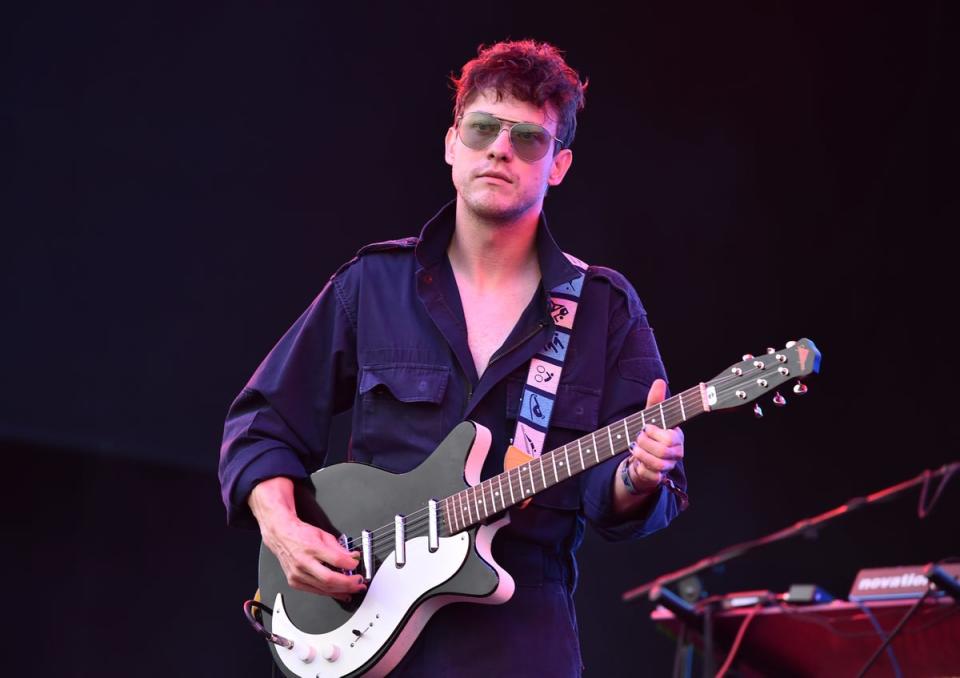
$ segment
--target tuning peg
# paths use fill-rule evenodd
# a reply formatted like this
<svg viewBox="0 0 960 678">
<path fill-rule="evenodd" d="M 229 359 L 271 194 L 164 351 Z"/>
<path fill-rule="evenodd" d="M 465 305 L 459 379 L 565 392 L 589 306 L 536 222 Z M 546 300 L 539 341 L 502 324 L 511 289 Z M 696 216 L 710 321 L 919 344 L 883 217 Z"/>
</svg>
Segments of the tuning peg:
<svg viewBox="0 0 960 678">
<path fill-rule="evenodd" d="M 755 417 L 759 419 L 763 417 L 763 413 L 762 409 L 759 404 L 755 404 L 753 410 Z"/>
<path fill-rule="evenodd" d="M 785 406 L 787 403 L 786 399 L 785 399 L 778 390 L 772 400 L 774 404 L 779 407 Z"/>
<path fill-rule="evenodd" d="M 802 395 L 807 393 L 808 389 L 806 385 L 798 381 L 793 387 L 793 392 L 798 395 Z"/>
<path fill-rule="evenodd" d="M 754 359 L 754 355 L 752 354 L 747 353 L 742 356 L 742 361 L 752 360 Z"/>
</svg>

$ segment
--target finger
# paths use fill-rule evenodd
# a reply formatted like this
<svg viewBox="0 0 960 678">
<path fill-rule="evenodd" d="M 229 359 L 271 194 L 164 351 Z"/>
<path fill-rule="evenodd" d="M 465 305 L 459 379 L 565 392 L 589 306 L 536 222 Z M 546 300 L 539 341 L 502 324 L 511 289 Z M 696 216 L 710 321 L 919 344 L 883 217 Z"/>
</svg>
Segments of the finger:
<svg viewBox="0 0 960 678">
<path fill-rule="evenodd" d="M 633 485 L 638 488 L 652 488 L 657 486 L 662 482 L 663 474 L 659 471 L 648 468 L 641 463 L 631 460 L 628 469 Z"/>
<path fill-rule="evenodd" d="M 647 400 L 646 407 L 650 407 L 664 400 L 666 393 L 666 382 L 662 379 L 656 379 L 650 387 L 647 396 Z"/>
<path fill-rule="evenodd" d="M 664 429 L 652 424 L 646 424 L 637 438 L 638 445 L 643 436 L 666 446 L 682 446 L 684 437 L 682 430 L 678 428 L 668 429 Z"/>
<path fill-rule="evenodd" d="M 652 454 L 641 448 L 637 447 L 631 453 L 634 461 L 632 466 L 647 469 L 653 472 L 665 473 L 673 469 L 676 465 L 677 459 L 671 456 L 662 457 Z"/>
<path fill-rule="evenodd" d="M 289 584 L 295 588 L 308 588 L 314 592 L 335 597 L 361 592 L 367 588 L 361 575 L 346 575 L 332 570 L 315 561 L 298 564 L 288 578 Z"/>
<path fill-rule="evenodd" d="M 346 570 L 352 570 L 357 568 L 361 556 L 359 551 L 349 551 L 342 546 L 339 541 L 331 534 L 321 530 L 316 530 L 320 535 L 320 542 L 315 549 L 315 555 L 323 562 L 331 566 Z"/>
</svg>

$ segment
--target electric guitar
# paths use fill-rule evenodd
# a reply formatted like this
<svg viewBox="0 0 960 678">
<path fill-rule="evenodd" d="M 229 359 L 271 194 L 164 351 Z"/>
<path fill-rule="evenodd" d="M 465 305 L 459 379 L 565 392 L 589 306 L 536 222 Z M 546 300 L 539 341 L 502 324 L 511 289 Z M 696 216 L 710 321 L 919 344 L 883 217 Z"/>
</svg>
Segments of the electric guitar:
<svg viewBox="0 0 960 678">
<path fill-rule="evenodd" d="M 491 543 L 496 532 L 509 521 L 509 508 L 624 451 L 648 422 L 669 429 L 703 413 L 736 408 L 771 392 L 777 405 L 785 401 L 775 387 L 819 370 L 820 354 L 811 340 L 803 339 L 757 357 L 748 356 L 708 381 L 533 459 L 512 446 L 507 454 L 509 470 L 481 482 L 479 475 L 492 439 L 487 429 L 468 420 L 458 425 L 419 467 L 399 475 L 358 463 L 339 463 L 313 473 L 311 479 L 316 496 L 298 497 L 299 517 L 339 537 L 343 546 L 363 553 L 357 572 L 367 579 L 367 590 L 347 603 L 289 588 L 279 562 L 268 548 L 261 546 L 259 579 L 263 625 L 276 663 L 287 677 L 315 678 L 386 674 L 398 664 L 432 615 L 444 605 L 458 601 L 494 604 L 506 602 L 514 592 L 514 580 L 491 556 Z M 807 386 L 797 381 L 793 393 L 804 393 Z"/>
</svg>

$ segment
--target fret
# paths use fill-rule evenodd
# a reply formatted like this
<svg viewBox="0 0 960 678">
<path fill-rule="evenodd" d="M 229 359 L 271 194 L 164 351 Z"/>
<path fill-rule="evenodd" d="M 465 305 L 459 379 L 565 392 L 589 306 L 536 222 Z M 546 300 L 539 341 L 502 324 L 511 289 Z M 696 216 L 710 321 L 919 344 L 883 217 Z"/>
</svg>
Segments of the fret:
<svg viewBox="0 0 960 678">
<path fill-rule="evenodd" d="M 501 509 L 506 509 L 506 504 L 502 489 L 502 474 L 497 476 L 498 486 L 498 490 L 501 501 Z"/>
<path fill-rule="evenodd" d="M 547 486 L 547 482 L 545 474 L 543 465 L 542 456 L 536 461 L 539 463 L 541 474 L 543 481 L 543 488 L 545 489 Z"/>
<path fill-rule="evenodd" d="M 597 444 L 595 432 L 591 434 L 593 440 L 595 459 L 596 459 L 596 463 L 600 463 L 598 446 Z"/>
<path fill-rule="evenodd" d="M 559 477 L 557 472 L 556 461 L 556 456 L 555 452 L 551 452 L 549 455 L 551 459 L 555 478 L 555 482 L 559 482 Z"/>
<path fill-rule="evenodd" d="M 511 475 L 513 471 L 512 470 L 507 472 L 508 482 L 508 486 L 510 490 L 511 504 L 516 504 L 516 500 L 514 495 L 512 477 Z"/>
<path fill-rule="evenodd" d="M 682 392 L 679 396 L 679 400 L 681 415 L 683 421 L 686 421 L 686 417 L 685 412 L 683 400 L 683 396 Z"/>
<path fill-rule="evenodd" d="M 469 525 L 474 523 L 471 507 L 472 501 L 470 497 L 470 489 L 469 487 L 464 491 L 465 497 L 465 504 L 467 509 L 467 513 L 469 520 Z"/>
<path fill-rule="evenodd" d="M 663 400 L 659 404 L 659 409 L 661 418 L 661 422 L 660 426 L 663 428 L 667 428 L 667 424 L 663 409 Z"/>
<path fill-rule="evenodd" d="M 531 489 L 529 493 L 531 495 L 536 492 L 535 483 L 533 478 L 532 471 L 530 468 L 530 464 L 526 464 L 527 467 L 530 484 Z"/>
<path fill-rule="evenodd" d="M 566 463 L 567 472 L 568 474 L 568 478 L 571 477 L 572 473 L 570 468 L 569 453 L 567 449 L 566 443 L 563 447 L 564 455 L 565 462 L 561 461 L 561 467 Z"/>
<path fill-rule="evenodd" d="M 583 456 L 583 452 L 582 448 L 581 439 L 578 438 L 577 441 L 580 461 L 581 465 L 580 470 L 582 471 L 585 467 Z"/>
<path fill-rule="evenodd" d="M 612 434 L 611 427 L 607 426 L 606 429 L 608 436 L 609 443 L 610 447 L 610 456 L 612 457 L 615 453 L 615 446 L 612 438 Z"/>
<path fill-rule="evenodd" d="M 482 503 L 483 509 L 483 515 L 479 516 L 481 520 L 485 518 L 489 515 L 486 504 L 484 489 L 484 483 L 480 483 L 477 487 L 479 487 L 481 500 L 477 502 L 478 516 L 480 513 L 480 507 Z"/>
<path fill-rule="evenodd" d="M 444 502 L 445 509 L 444 510 L 445 515 L 450 513 L 449 508 L 451 498 L 446 498 Z M 453 529 L 456 533 L 459 531 L 455 513 L 454 513 L 452 517 Z M 451 532 L 452 535 L 455 532 Z"/>
<path fill-rule="evenodd" d="M 631 442 L 632 442 L 630 433 L 627 425 L 627 421 L 626 418 L 622 420 L 623 422 L 626 440 L 628 447 Z"/>
</svg>

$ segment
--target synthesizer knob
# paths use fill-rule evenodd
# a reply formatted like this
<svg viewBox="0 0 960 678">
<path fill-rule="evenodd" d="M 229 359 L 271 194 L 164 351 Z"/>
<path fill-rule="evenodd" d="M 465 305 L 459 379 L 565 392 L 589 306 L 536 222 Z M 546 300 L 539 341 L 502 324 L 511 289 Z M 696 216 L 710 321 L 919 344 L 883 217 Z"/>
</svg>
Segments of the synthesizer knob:
<svg viewBox="0 0 960 678">
<path fill-rule="evenodd" d="M 785 406 L 787 402 L 785 398 L 781 394 L 779 391 L 775 393 L 773 400 L 774 405 L 780 407 Z"/>
<path fill-rule="evenodd" d="M 320 655 L 328 662 L 334 662 L 340 657 L 340 648 L 336 645 L 332 643 L 329 643 L 324 645 Z"/>
<path fill-rule="evenodd" d="M 806 385 L 801 382 L 797 382 L 793 388 L 793 392 L 798 395 L 802 395 L 807 393 L 808 389 Z"/>
</svg>

